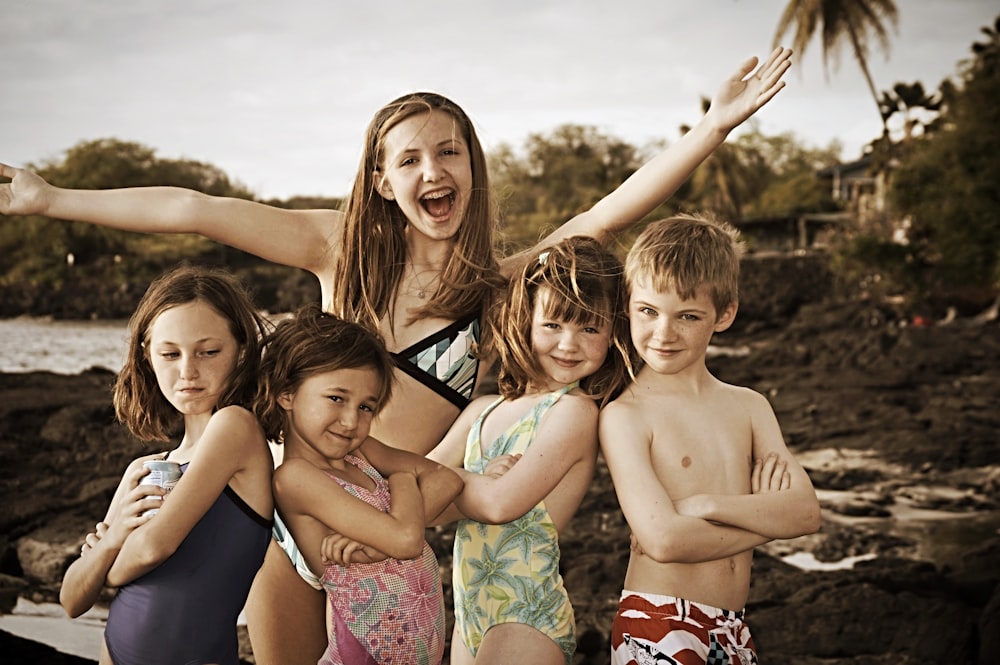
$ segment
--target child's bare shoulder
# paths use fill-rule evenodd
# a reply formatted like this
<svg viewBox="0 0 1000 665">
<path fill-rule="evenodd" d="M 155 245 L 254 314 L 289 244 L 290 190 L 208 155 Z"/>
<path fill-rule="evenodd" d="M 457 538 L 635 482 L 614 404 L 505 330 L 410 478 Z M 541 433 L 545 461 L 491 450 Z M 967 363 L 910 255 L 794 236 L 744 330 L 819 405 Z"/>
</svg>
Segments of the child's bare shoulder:
<svg viewBox="0 0 1000 665">
<path fill-rule="evenodd" d="M 650 404 L 629 387 L 620 396 L 600 409 L 599 419 L 602 435 L 607 436 L 613 432 L 618 436 L 632 438 L 639 437 L 650 428 L 651 423 L 650 414 Z"/>
</svg>

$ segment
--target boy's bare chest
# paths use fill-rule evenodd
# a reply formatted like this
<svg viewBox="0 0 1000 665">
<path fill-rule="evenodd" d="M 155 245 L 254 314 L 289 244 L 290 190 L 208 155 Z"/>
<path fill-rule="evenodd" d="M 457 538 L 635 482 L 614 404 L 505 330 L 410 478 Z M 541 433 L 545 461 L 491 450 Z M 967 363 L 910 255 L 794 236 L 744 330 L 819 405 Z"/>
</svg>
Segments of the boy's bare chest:
<svg viewBox="0 0 1000 665">
<path fill-rule="evenodd" d="M 744 493 L 749 491 L 752 462 L 752 431 L 749 420 L 725 414 L 699 413 L 697 409 L 692 412 L 666 411 L 658 414 L 652 431 L 651 458 L 654 470 L 673 498 L 681 498 L 697 493 Z"/>
</svg>

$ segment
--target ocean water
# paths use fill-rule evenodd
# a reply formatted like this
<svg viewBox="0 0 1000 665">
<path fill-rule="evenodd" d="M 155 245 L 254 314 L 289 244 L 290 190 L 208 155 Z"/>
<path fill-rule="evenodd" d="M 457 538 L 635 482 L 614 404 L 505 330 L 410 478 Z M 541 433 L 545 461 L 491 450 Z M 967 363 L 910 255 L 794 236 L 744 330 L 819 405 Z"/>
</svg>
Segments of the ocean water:
<svg viewBox="0 0 1000 665">
<path fill-rule="evenodd" d="M 117 372 L 122 366 L 127 340 L 127 322 L 123 320 L 75 321 L 57 321 L 45 318 L 18 317 L 13 319 L 0 319 L 0 372 L 15 373 L 38 371 L 48 371 L 61 374 L 76 374 L 92 367 L 101 367 Z"/>
</svg>

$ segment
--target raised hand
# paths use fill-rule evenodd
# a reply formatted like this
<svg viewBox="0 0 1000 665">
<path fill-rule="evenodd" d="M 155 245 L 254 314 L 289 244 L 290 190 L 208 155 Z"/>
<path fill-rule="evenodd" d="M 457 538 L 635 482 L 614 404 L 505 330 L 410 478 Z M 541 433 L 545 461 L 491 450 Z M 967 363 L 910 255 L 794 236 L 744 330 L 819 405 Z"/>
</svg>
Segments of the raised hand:
<svg viewBox="0 0 1000 665">
<path fill-rule="evenodd" d="M 48 206 L 48 192 L 51 186 L 38 175 L 25 169 L 21 169 L 0 163 L 0 177 L 11 179 L 10 183 L 0 183 L 0 214 L 9 215 L 20 215 L 43 214 Z"/>
<path fill-rule="evenodd" d="M 759 59 L 755 56 L 745 61 L 736 73 L 726 81 L 711 100 L 708 115 L 724 130 L 731 130 L 747 119 L 777 94 L 786 84 L 781 78 L 791 65 L 792 50 L 781 47 L 772 52 L 768 60 L 751 75 Z"/>
</svg>

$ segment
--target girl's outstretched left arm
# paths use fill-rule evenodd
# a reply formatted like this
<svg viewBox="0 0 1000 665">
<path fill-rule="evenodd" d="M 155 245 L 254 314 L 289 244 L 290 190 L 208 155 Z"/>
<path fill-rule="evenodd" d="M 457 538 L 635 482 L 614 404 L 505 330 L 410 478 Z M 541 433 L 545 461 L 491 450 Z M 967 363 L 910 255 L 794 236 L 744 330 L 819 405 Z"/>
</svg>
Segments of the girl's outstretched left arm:
<svg viewBox="0 0 1000 665">
<path fill-rule="evenodd" d="M 781 78 L 791 65 L 791 49 L 779 48 L 772 52 L 767 61 L 754 72 L 758 60 L 755 56 L 745 61 L 731 77 L 727 79 L 713 97 L 708 111 L 697 125 L 676 142 L 641 167 L 616 189 L 599 201 L 589 210 L 577 215 L 541 241 L 530 253 L 572 235 L 588 235 L 604 242 L 639 221 L 674 194 L 693 172 L 726 138 L 732 130 L 751 116 L 775 96 L 786 84 Z M 523 253 L 507 259 L 501 265 L 507 274 L 516 270 Z"/>
</svg>

